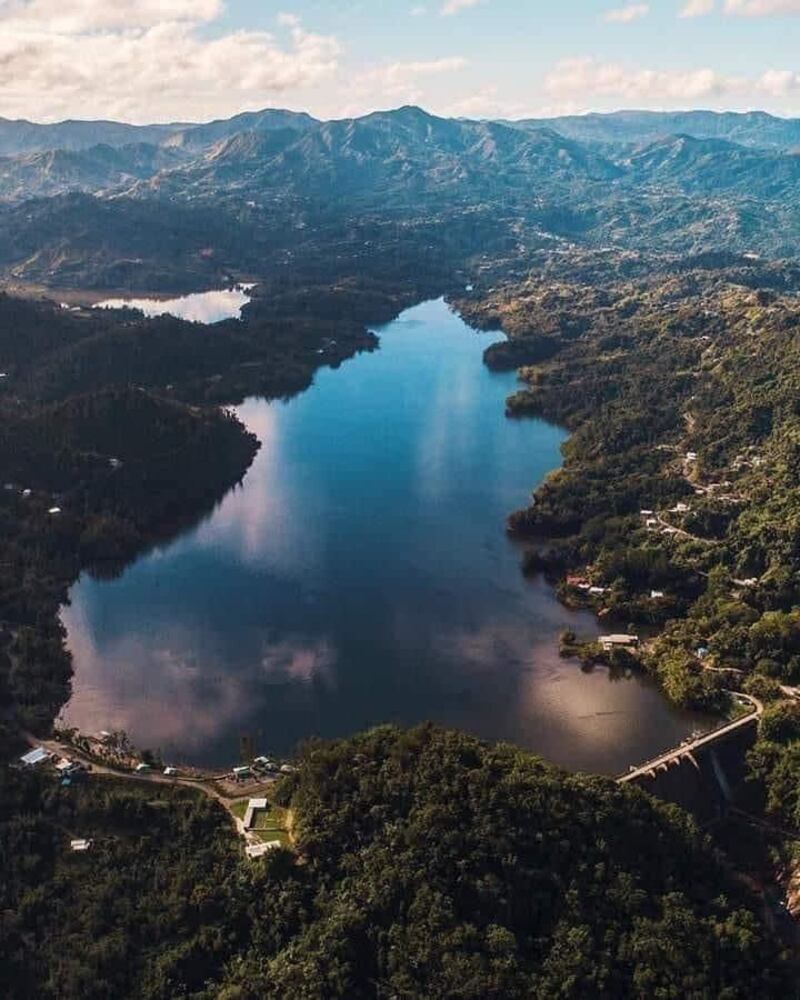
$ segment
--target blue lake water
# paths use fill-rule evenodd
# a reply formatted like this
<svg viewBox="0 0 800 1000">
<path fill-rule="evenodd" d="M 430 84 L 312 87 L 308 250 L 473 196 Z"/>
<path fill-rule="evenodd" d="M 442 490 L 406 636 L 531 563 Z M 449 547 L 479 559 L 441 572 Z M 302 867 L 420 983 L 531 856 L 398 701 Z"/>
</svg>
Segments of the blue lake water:
<svg viewBox="0 0 800 1000">
<path fill-rule="evenodd" d="M 515 388 L 514 374 L 492 374 L 482 365 L 482 352 L 497 336 L 473 332 L 440 301 L 419 305 L 379 331 L 381 347 L 334 370 L 321 370 L 312 389 L 287 402 L 246 401 L 237 412 L 263 445 L 244 481 L 196 528 L 143 558 L 113 582 L 81 577 L 63 614 L 75 660 L 74 692 L 63 718 L 87 731 L 123 727 L 139 746 L 161 749 L 170 761 L 214 765 L 235 762 L 241 735 L 253 736 L 262 752 L 286 753 L 308 736 L 334 737 L 387 721 L 408 724 L 430 719 L 489 738 L 510 740 L 572 768 L 615 774 L 677 742 L 697 725 L 697 719 L 669 707 L 653 686 L 639 679 L 612 680 L 603 668 L 588 674 L 557 655 L 558 633 L 565 627 L 596 635 L 594 618 L 562 609 L 545 583 L 521 576 L 519 548 L 505 536 L 505 518 L 559 462 L 564 431 L 538 420 L 510 421 L 504 415 L 504 399 Z"/>
</svg>

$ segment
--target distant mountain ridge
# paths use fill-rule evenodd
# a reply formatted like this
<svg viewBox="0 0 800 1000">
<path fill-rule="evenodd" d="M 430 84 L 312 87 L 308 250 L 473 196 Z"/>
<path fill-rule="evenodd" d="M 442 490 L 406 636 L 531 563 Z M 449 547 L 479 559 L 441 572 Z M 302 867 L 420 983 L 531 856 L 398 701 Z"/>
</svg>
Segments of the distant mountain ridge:
<svg viewBox="0 0 800 1000">
<path fill-rule="evenodd" d="M 229 118 L 203 123 L 181 123 L 138 125 L 112 121 L 70 120 L 52 124 L 0 118 L 0 156 L 11 156 L 60 149 L 75 151 L 86 150 L 98 145 L 117 147 L 139 143 L 200 148 L 236 132 L 254 128 L 301 128 L 316 122 L 310 115 L 282 110 L 266 109 L 258 112 L 246 112 Z"/>
<path fill-rule="evenodd" d="M 687 134 L 697 138 L 718 138 L 757 148 L 785 150 L 800 147 L 800 118 L 780 118 L 761 111 L 739 113 L 702 111 L 666 112 L 625 110 L 617 112 L 518 120 L 497 119 L 499 124 L 526 130 L 550 129 L 576 141 L 613 146 L 635 145 L 658 140 L 667 135 Z M 200 149 L 241 131 L 289 128 L 299 130 L 324 123 L 308 114 L 281 109 L 264 109 L 203 123 L 174 123 L 139 125 L 107 120 L 68 120 L 57 123 L 40 123 L 0 118 L 0 157 L 55 149 L 82 150 L 101 144 L 117 147 L 141 142 L 159 145 L 189 146 Z M 372 112 L 356 120 L 367 121 L 396 112 Z"/>
<path fill-rule="evenodd" d="M 136 185 L 133 194 L 157 193 L 179 199 L 189 192 L 194 197 L 229 191 L 255 199 L 266 193 L 335 200 L 350 199 L 359 202 L 405 203 L 412 199 L 448 194 L 457 199 L 481 197 L 487 192 L 523 192 L 537 196 L 532 183 L 548 188 L 616 178 L 621 170 L 608 160 L 549 129 L 522 131 L 492 122 L 471 122 L 437 118 L 412 107 L 372 114 L 363 118 L 319 123 L 303 129 L 255 130 L 233 134 L 186 164 Z"/>
<path fill-rule="evenodd" d="M 627 110 L 604 114 L 596 113 L 547 119 L 532 119 L 507 122 L 514 127 L 533 129 L 548 126 L 575 140 L 607 147 L 631 146 L 657 141 L 668 135 L 686 134 L 699 139 L 724 139 L 741 145 L 764 149 L 787 150 L 800 147 L 800 118 L 780 118 L 764 112 L 715 112 L 707 111 L 661 112 Z"/>
<path fill-rule="evenodd" d="M 800 123 L 758 115 L 714 115 L 704 112 L 669 115 L 637 113 L 512 123 L 437 117 L 413 106 L 356 118 L 322 122 L 304 114 L 278 110 L 249 113 L 201 125 L 142 127 L 87 123 L 79 135 L 66 136 L 77 147 L 83 139 L 102 133 L 117 139 L 149 134 L 156 142 L 98 143 L 86 147 L 22 153 L 0 159 L 0 199 L 10 202 L 75 192 L 206 201 L 237 198 L 258 204 L 265 198 L 294 198 L 365 204 L 402 205 L 446 196 L 457 201 L 520 197 L 536 204 L 544 198 L 584 196 L 602 183 L 613 188 L 671 190 L 693 195 L 725 192 L 749 197 L 795 198 L 800 184 L 800 155 L 774 144 L 778 129 L 788 142 Z M 752 141 L 746 146 L 727 137 L 673 133 L 649 138 L 664 125 L 693 124 L 702 132 L 734 133 Z M 752 145 L 755 125 L 768 131 L 769 145 Z M 595 140 L 600 133 L 625 139 L 613 147 Z M 60 138 L 73 125 L 52 126 Z M 573 138 L 580 131 L 590 139 Z"/>
<path fill-rule="evenodd" d="M 793 141 L 799 122 L 761 114 L 723 115 L 701 112 L 663 115 L 637 112 L 520 122 L 440 118 L 413 106 L 347 119 L 323 122 L 301 113 L 269 109 L 200 125 L 128 126 L 104 122 L 38 126 L 0 121 L 0 149 L 15 137 L 29 146 L 59 137 L 73 146 L 0 156 L 0 269 L 14 280 L 73 285 L 97 278 L 106 287 L 175 280 L 182 267 L 206 274 L 207 267 L 260 266 L 268 253 L 289 266 L 300 246 L 307 248 L 323 229 L 346 246 L 366 215 L 379 227 L 361 239 L 359 253 L 370 254 L 375 231 L 401 242 L 416 226 L 457 226 L 459 244 L 467 244 L 477 217 L 504 220 L 504 252 L 514 255 L 542 245 L 566 253 L 574 245 L 676 254 L 728 251 L 794 257 L 800 228 L 800 156 Z M 664 126 L 688 126 L 698 131 L 662 132 Z M 80 146 L 103 135 L 108 140 Z"/>
</svg>

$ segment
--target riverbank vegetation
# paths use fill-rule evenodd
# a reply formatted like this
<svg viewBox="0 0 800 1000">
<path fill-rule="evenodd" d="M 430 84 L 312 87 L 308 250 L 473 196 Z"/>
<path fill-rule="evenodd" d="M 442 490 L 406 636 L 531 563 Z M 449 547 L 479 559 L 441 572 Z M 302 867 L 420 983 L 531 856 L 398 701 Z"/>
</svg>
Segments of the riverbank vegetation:
<svg viewBox="0 0 800 1000">
<path fill-rule="evenodd" d="M 526 571 L 547 573 L 565 604 L 592 609 L 611 631 L 642 632 L 645 638 L 629 658 L 658 679 L 668 697 L 681 706 L 723 712 L 730 690 L 742 690 L 770 703 L 749 764 L 766 812 L 789 829 L 800 829 L 794 786 L 798 780 L 798 736 L 788 721 L 797 710 L 784 702 L 800 684 L 800 572 L 798 511 L 800 428 L 800 306 L 790 265 L 728 259 L 703 262 L 604 284 L 586 282 L 575 262 L 563 264 L 557 281 L 533 277 L 457 303 L 467 318 L 483 326 L 501 326 L 510 336 L 510 357 L 525 358 L 528 341 L 536 358 L 520 367 L 520 388 L 508 401 L 509 416 L 535 415 L 564 423 L 573 433 L 563 449 L 565 464 L 539 487 L 529 507 L 510 515 L 509 531 L 530 543 L 523 562 Z M 593 648 L 571 637 L 567 649 L 591 658 Z"/>
<path fill-rule="evenodd" d="M 656 996 L 769 1000 L 792 995 L 787 965 L 743 890 L 685 814 L 604 779 L 568 775 L 511 746 L 489 746 L 465 735 L 424 726 L 407 732 L 388 727 L 331 744 L 309 744 L 278 796 L 293 812 L 296 855 L 280 850 L 257 862 L 248 860 L 222 808 L 189 792 L 95 777 L 67 790 L 41 774 L 0 772 L 0 838 L 5 873 L 0 894 L 1 991 L 10 987 L 16 998 L 106 997 L 304 1000 L 391 996 L 422 1000 L 436 997 L 643 1000 Z M 85 854 L 69 850 L 76 836 L 94 840 Z"/>
<path fill-rule="evenodd" d="M 800 595 L 794 509 L 800 474 L 795 454 L 800 436 L 796 399 L 800 383 L 800 307 L 794 297 L 731 282 L 723 271 L 694 271 L 595 288 L 576 280 L 553 285 L 535 278 L 463 305 L 467 318 L 503 324 L 516 344 L 546 336 L 551 357 L 520 369 L 521 387 L 508 401 L 510 415 L 534 414 L 565 423 L 574 433 L 564 447 L 564 466 L 538 489 L 531 506 L 510 516 L 511 532 L 539 541 L 525 559 L 529 571 L 544 570 L 560 583 L 562 596 L 591 607 L 604 619 L 660 627 L 660 638 L 646 646 L 643 662 L 666 682 L 672 677 L 679 701 L 704 707 L 718 686 L 710 668 L 754 673 L 788 685 L 800 683 Z"/>
</svg>

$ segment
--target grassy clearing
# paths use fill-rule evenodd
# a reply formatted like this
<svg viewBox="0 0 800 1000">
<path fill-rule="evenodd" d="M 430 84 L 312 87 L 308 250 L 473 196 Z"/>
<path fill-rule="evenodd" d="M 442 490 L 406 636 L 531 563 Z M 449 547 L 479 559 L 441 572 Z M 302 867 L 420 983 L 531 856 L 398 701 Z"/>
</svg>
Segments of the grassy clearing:
<svg viewBox="0 0 800 1000">
<path fill-rule="evenodd" d="M 279 840 L 283 846 L 291 846 L 288 830 L 288 809 L 272 804 L 268 811 L 260 813 L 257 817 L 255 827 L 252 832 L 260 839 L 265 842 Z M 239 820 L 243 820 L 249 803 L 249 797 L 232 802 L 229 807 L 232 814 Z"/>
<path fill-rule="evenodd" d="M 273 804 L 269 811 L 261 814 L 257 819 L 256 826 L 254 831 L 261 840 L 267 842 L 275 840 L 279 840 L 283 846 L 291 847 L 288 831 L 287 810 Z"/>
</svg>

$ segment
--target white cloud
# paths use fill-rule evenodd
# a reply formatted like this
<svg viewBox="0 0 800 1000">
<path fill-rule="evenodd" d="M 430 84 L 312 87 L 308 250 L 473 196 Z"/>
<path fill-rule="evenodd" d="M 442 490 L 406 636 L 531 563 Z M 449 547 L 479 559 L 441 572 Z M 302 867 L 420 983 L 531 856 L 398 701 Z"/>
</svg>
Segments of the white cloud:
<svg viewBox="0 0 800 1000">
<path fill-rule="evenodd" d="M 756 77 L 727 76 L 707 67 L 681 71 L 628 67 L 618 63 L 603 63 L 590 58 L 576 58 L 561 61 L 545 77 L 545 90 L 553 99 L 594 101 L 598 98 L 612 99 L 625 106 L 695 106 L 700 102 L 732 102 L 752 107 L 754 97 L 786 98 L 800 93 L 800 74 L 792 71 L 771 69 Z"/>
<path fill-rule="evenodd" d="M 679 16 L 682 18 L 694 18 L 708 15 L 714 12 L 716 4 L 714 0 L 687 0 L 680 12 Z"/>
<path fill-rule="evenodd" d="M 650 11 L 649 5 L 644 3 L 632 3 L 619 8 L 612 9 L 606 12 L 603 16 L 605 21 L 612 23 L 620 23 L 627 24 L 646 17 Z"/>
<path fill-rule="evenodd" d="M 617 97 L 634 104 L 661 99 L 694 100 L 713 95 L 724 89 L 725 80 L 712 70 L 707 68 L 681 72 L 637 68 L 631 69 L 617 63 L 602 63 L 590 58 L 576 58 L 560 61 L 545 79 L 545 89 L 550 95 L 560 98 L 596 95 Z"/>
<path fill-rule="evenodd" d="M 726 15 L 756 18 L 760 17 L 800 15 L 800 0 L 723 0 L 723 11 Z M 703 16 L 713 13 L 716 9 L 716 0 L 686 0 L 679 16 L 683 18 L 691 18 Z"/>
<path fill-rule="evenodd" d="M 800 15 L 800 0 L 725 0 L 725 12 L 728 14 L 749 17 L 760 17 L 790 15 Z"/>
<path fill-rule="evenodd" d="M 95 0 L 5 0 L 0 6 L 0 18 L 13 25 L 35 28 L 44 28 L 53 33 L 76 33 L 96 32 L 111 29 L 127 29 L 151 27 L 166 22 L 183 22 L 206 23 L 213 21 L 223 12 L 222 0 L 114 0 L 108 3 L 99 3 Z"/>
<path fill-rule="evenodd" d="M 787 98 L 800 93 L 800 74 L 796 72 L 787 70 L 769 70 L 762 75 L 759 81 L 759 90 L 767 96 L 775 98 Z"/>
<path fill-rule="evenodd" d="M 401 61 L 372 68 L 357 75 L 353 81 L 353 92 L 366 100 L 349 108 L 347 113 L 357 113 L 359 109 L 373 108 L 378 104 L 392 103 L 399 104 L 416 104 L 421 102 L 424 92 L 424 84 L 427 79 L 457 72 L 465 68 L 468 63 L 463 57 L 448 57 L 439 59 L 426 61 Z"/>
<path fill-rule="evenodd" d="M 452 16 L 464 10 L 472 8 L 481 4 L 485 0 L 446 0 L 441 9 L 442 16 Z"/>
<path fill-rule="evenodd" d="M 114 0 L 106 4 L 91 0 L 0 0 L 0 115 L 42 118 L 105 116 L 140 121 L 212 117 L 267 104 L 288 91 L 320 82 L 336 73 L 340 48 L 336 39 L 307 31 L 298 19 L 290 15 L 281 17 L 282 39 L 268 32 L 240 30 L 211 36 L 201 29 L 212 26 L 223 10 L 220 0 Z"/>
</svg>

